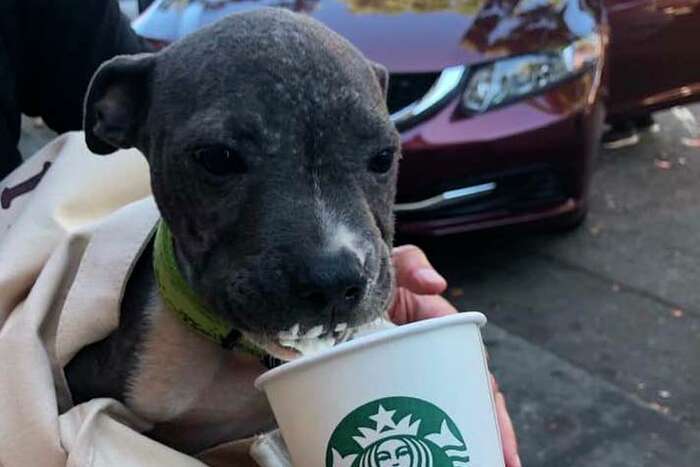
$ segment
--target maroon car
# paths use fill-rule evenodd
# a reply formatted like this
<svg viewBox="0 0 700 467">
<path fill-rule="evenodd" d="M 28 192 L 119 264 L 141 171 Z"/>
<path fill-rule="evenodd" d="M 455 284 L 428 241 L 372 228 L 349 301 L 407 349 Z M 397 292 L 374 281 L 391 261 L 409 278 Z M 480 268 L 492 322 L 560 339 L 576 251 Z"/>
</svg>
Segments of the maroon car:
<svg viewBox="0 0 700 467">
<path fill-rule="evenodd" d="M 605 116 L 618 119 L 631 118 L 700 96 L 700 62 L 696 60 L 695 44 L 700 38 L 700 2 L 691 0 L 557 0 L 157 0 L 132 24 L 139 34 L 157 44 L 167 44 L 227 14 L 267 6 L 283 7 L 313 16 L 350 40 L 369 58 L 385 65 L 391 73 L 388 107 L 402 136 L 404 157 L 401 163 L 396 210 L 399 231 L 409 234 L 438 235 L 539 220 L 561 227 L 576 225 L 584 218 L 590 179 Z"/>
</svg>

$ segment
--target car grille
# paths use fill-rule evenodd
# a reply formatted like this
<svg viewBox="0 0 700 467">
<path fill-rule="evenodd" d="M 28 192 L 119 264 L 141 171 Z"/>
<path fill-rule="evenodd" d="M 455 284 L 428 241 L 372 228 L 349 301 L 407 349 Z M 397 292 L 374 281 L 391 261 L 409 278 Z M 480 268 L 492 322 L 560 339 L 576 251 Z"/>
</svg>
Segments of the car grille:
<svg viewBox="0 0 700 467">
<path fill-rule="evenodd" d="M 441 192 L 465 186 L 476 185 L 480 183 L 495 182 L 498 186 L 492 193 L 439 209 L 427 211 L 396 213 L 399 221 L 410 221 L 431 220 L 501 211 L 505 213 L 516 214 L 520 212 L 551 206 L 565 201 L 567 197 L 560 175 L 549 168 L 540 167 L 517 172 L 505 173 L 473 180 L 467 180 L 463 183 L 446 185 Z"/>
<path fill-rule="evenodd" d="M 393 74 L 390 76 L 387 102 L 388 108 L 390 113 L 394 113 L 404 108 L 423 97 L 438 78 L 439 73 L 406 73 L 404 74 Z"/>
</svg>

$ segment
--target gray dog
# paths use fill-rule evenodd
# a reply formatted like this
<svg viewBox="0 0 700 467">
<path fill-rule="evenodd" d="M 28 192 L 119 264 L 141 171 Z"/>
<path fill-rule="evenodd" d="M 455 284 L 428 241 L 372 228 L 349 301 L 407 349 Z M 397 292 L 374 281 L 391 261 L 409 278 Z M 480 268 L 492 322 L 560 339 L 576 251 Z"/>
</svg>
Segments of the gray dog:
<svg viewBox="0 0 700 467">
<path fill-rule="evenodd" d="M 269 408 L 251 382 L 266 369 L 246 346 L 287 361 L 306 350 L 348 339 L 355 330 L 385 314 L 393 296 L 393 280 L 390 255 L 393 233 L 393 205 L 400 140 L 386 110 L 387 71 L 368 61 L 345 40 L 312 19 L 281 10 L 266 9 L 229 17 L 155 54 L 118 57 L 102 65 L 94 77 L 86 99 L 85 133 L 91 151 L 105 155 L 119 148 L 137 147 L 150 163 L 152 187 L 167 232 L 144 252 L 129 281 L 123 299 L 120 328 L 106 339 L 81 351 L 65 370 L 76 402 L 96 397 L 115 397 L 155 424 L 152 436 L 182 451 L 194 452 L 221 442 L 253 435 L 274 426 Z M 203 337 L 169 306 L 151 262 L 160 240 L 171 246 L 178 270 L 191 294 L 195 293 L 218 322 L 230 325 L 231 332 L 221 339 Z"/>
</svg>

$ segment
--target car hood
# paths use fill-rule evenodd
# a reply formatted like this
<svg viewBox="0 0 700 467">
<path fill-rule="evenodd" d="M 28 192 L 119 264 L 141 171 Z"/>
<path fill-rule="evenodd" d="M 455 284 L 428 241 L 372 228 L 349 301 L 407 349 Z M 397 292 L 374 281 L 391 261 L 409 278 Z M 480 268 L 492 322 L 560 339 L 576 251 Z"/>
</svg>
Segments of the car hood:
<svg viewBox="0 0 700 467">
<path fill-rule="evenodd" d="M 314 17 L 345 37 L 357 47 L 370 59 L 383 64 L 392 72 L 432 72 L 460 64 L 470 65 L 500 57 L 556 47 L 573 39 L 588 34 L 596 28 L 600 15 L 598 4 L 591 5 L 585 0 L 156 0 L 153 5 L 131 24 L 138 33 L 144 37 L 169 43 L 228 14 L 264 7 L 282 7 Z"/>
</svg>

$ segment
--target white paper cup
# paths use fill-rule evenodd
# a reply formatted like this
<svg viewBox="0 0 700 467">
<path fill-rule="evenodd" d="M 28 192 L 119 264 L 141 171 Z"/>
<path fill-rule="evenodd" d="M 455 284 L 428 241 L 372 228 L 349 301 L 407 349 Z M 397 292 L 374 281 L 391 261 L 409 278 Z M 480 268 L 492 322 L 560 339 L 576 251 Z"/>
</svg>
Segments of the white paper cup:
<svg viewBox="0 0 700 467">
<path fill-rule="evenodd" d="M 504 467 L 504 462 L 483 344 L 479 328 L 487 322 L 484 314 L 469 312 L 410 324 L 362 337 L 315 356 L 302 358 L 267 372 L 256 381 L 256 387 L 265 391 L 288 448 L 295 467 Z"/>
</svg>

